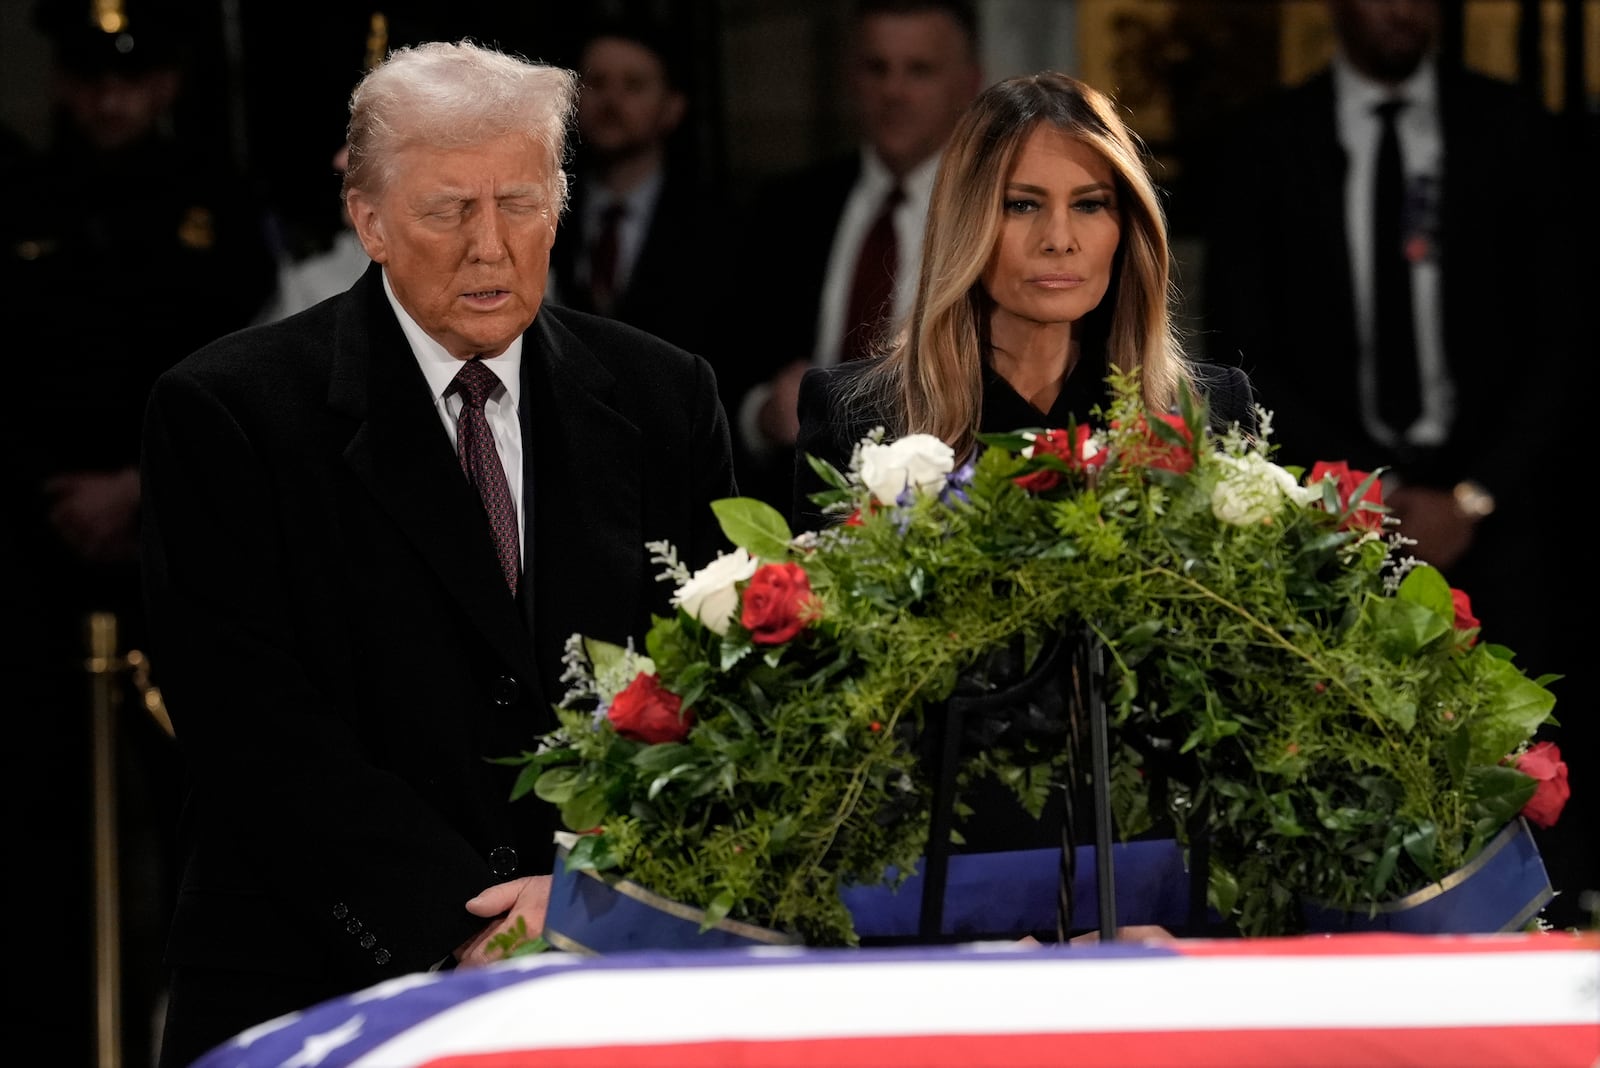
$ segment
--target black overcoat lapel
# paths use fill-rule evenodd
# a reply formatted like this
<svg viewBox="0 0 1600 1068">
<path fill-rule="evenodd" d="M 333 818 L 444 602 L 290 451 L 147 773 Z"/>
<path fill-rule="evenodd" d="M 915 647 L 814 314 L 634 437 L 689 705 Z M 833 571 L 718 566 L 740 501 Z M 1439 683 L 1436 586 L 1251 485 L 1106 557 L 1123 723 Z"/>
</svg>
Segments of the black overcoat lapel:
<svg viewBox="0 0 1600 1068">
<path fill-rule="evenodd" d="M 434 574 L 449 591 L 485 639 L 517 676 L 538 687 L 539 678 L 525 628 L 499 569 L 491 533 L 480 502 L 462 472 L 432 402 L 429 389 L 383 291 L 380 268 L 375 264 L 358 284 L 363 299 L 345 304 L 337 324 L 336 355 L 329 404 L 361 421 L 345 452 L 346 461 Z"/>
<path fill-rule="evenodd" d="M 619 642 L 628 636 L 618 628 L 638 619 L 639 590 L 648 589 L 644 569 L 640 449 L 648 447 L 637 425 L 617 410 L 613 398 L 620 385 L 602 361 L 551 314 L 541 313 L 525 336 L 523 373 L 525 508 L 532 536 L 526 544 L 527 573 L 533 576 L 532 622 L 540 661 L 547 662 L 574 631 Z"/>
</svg>

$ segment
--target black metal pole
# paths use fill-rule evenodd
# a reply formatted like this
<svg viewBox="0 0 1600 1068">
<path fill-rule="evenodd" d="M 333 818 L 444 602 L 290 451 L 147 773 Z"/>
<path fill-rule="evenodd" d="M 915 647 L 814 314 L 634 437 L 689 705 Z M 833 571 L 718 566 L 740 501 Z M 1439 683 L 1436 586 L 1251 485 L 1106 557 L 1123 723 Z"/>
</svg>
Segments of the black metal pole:
<svg viewBox="0 0 1600 1068">
<path fill-rule="evenodd" d="M 919 937 L 925 943 L 942 939 L 942 919 L 946 893 L 950 834 L 953 821 L 956 782 L 960 759 L 963 714 L 957 701 L 950 700 L 930 718 L 926 728 L 934 732 L 933 742 L 938 762 L 935 773 L 928 839 L 925 849 Z"/>
<path fill-rule="evenodd" d="M 1115 940 L 1116 924 L 1113 846 L 1113 824 L 1110 800 L 1110 759 L 1109 728 L 1105 697 L 1105 673 L 1104 650 L 1091 629 L 1085 628 L 1088 657 L 1087 699 L 1091 734 L 1091 775 L 1094 809 L 1099 931 L 1101 942 Z"/>
</svg>

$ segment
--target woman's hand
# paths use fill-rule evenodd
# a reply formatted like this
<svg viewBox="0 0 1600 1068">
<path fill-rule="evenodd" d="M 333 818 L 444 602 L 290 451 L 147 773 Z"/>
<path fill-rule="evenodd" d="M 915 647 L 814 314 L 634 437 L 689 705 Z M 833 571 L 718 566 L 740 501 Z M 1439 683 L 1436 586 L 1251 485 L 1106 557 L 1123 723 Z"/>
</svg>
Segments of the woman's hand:
<svg viewBox="0 0 1600 1068">
<path fill-rule="evenodd" d="M 543 928 L 552 885 L 552 876 L 544 875 L 521 878 L 491 886 L 467 902 L 465 906 L 470 913 L 493 921 L 470 939 L 454 950 L 458 968 L 469 968 L 497 962 L 503 958 L 498 954 L 490 955 L 486 947 L 491 940 L 514 929 L 520 917 L 530 937 L 537 936 Z"/>
</svg>

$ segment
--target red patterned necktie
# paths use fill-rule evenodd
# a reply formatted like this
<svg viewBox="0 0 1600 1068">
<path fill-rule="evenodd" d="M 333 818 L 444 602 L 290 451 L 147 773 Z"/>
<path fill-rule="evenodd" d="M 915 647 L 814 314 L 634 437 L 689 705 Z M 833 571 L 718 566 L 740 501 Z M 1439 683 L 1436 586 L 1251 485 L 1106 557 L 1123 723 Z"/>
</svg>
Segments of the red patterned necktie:
<svg viewBox="0 0 1600 1068">
<path fill-rule="evenodd" d="M 468 480 L 479 492 L 493 532 L 499 560 L 508 586 L 513 596 L 517 593 L 520 572 L 519 524 L 514 503 L 484 410 L 485 401 L 501 383 L 495 373 L 473 357 L 462 365 L 447 391 L 461 393 L 463 404 L 457 419 L 457 448 L 460 464 Z"/>
<path fill-rule="evenodd" d="M 898 264 L 898 245 L 893 223 L 894 211 L 904 199 L 904 192 L 896 185 L 886 197 L 878 215 L 863 241 L 852 282 L 840 358 L 844 362 L 865 357 L 879 341 L 893 308 L 894 274 Z"/>
<path fill-rule="evenodd" d="M 622 202 L 613 202 L 604 209 L 601 218 L 601 229 L 590 249 L 590 278 L 591 298 L 594 309 L 600 314 L 609 315 L 615 304 L 617 293 L 617 279 L 620 249 L 620 225 L 627 206 Z"/>
</svg>

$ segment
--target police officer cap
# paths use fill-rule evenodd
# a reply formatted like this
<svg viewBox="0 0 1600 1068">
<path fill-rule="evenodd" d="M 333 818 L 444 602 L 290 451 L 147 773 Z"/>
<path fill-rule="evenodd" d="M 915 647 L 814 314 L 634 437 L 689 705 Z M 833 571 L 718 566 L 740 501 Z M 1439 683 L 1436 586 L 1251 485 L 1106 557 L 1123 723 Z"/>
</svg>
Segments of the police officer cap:
<svg viewBox="0 0 1600 1068">
<path fill-rule="evenodd" d="M 80 74 L 130 73 L 183 64 L 187 54 L 189 28 L 199 12 L 181 0 L 37 0 L 33 13 L 34 25 L 52 41 L 57 64 Z"/>
</svg>

